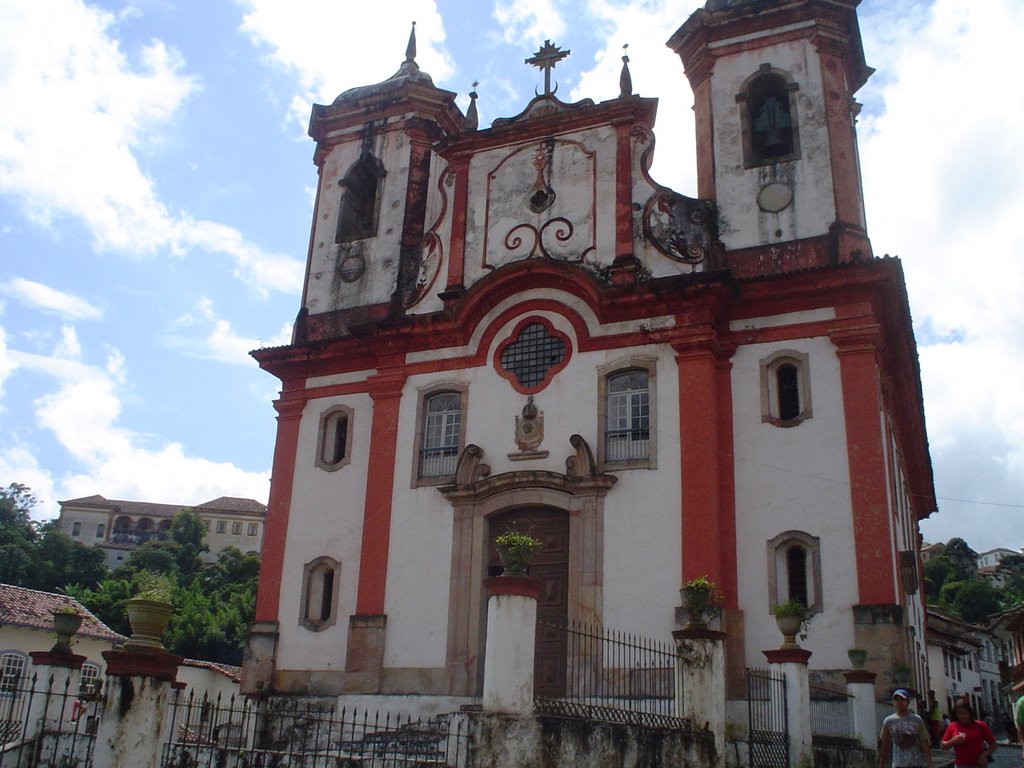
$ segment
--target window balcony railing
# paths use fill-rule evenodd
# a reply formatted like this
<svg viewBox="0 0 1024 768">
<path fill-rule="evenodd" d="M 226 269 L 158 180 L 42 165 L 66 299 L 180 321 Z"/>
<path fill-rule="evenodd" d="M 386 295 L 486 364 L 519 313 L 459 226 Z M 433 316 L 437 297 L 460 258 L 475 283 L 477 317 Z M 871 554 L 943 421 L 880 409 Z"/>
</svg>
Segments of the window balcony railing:
<svg viewBox="0 0 1024 768">
<path fill-rule="evenodd" d="M 458 458 L 458 448 L 454 446 L 449 447 L 420 449 L 420 466 L 419 477 L 424 478 L 439 478 L 450 477 L 455 474 Z"/>
<path fill-rule="evenodd" d="M 648 430 L 610 430 L 605 433 L 605 461 L 610 463 L 634 461 L 647 459 L 650 455 L 650 434 Z"/>
</svg>

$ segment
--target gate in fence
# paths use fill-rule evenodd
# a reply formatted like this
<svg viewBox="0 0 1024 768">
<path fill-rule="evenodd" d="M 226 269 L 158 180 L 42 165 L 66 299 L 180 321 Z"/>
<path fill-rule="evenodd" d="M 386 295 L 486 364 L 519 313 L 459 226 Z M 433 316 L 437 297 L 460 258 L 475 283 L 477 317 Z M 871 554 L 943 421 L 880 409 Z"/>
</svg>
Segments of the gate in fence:
<svg viewBox="0 0 1024 768">
<path fill-rule="evenodd" d="M 786 701 L 786 680 L 781 672 L 763 669 L 748 668 L 746 672 L 749 728 L 749 768 L 786 768 L 789 764 L 789 740 Z"/>
<path fill-rule="evenodd" d="M 682 694 L 677 688 L 681 683 L 676 674 L 678 659 L 674 645 L 602 627 L 573 622 L 566 626 L 538 620 L 538 631 L 556 636 L 566 649 L 566 680 L 564 696 L 535 696 L 535 713 L 656 728 L 682 728 L 687 722 L 676 716 L 676 697 Z"/>
</svg>

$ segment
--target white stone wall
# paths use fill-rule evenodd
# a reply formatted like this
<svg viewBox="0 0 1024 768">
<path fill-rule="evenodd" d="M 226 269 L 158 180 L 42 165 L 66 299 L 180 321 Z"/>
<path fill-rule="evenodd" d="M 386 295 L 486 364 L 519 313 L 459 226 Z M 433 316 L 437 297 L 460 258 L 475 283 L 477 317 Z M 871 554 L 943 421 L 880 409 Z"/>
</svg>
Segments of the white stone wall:
<svg viewBox="0 0 1024 768">
<path fill-rule="evenodd" d="M 825 336 L 740 346 L 732 359 L 737 545 L 740 608 L 745 612 L 746 650 L 748 665 L 763 665 L 762 649 L 777 648 L 782 639 L 769 612 L 768 575 L 768 541 L 784 531 L 798 530 L 819 538 L 823 611 L 810 621 L 808 641 L 800 643 L 814 653 L 813 666 L 820 668 L 848 668 L 847 649 L 853 647 L 853 616 L 850 606 L 858 602 L 853 531 L 843 405 L 838 359 L 832 344 Z M 762 421 L 760 360 L 784 348 L 808 355 L 813 416 L 793 427 L 783 428 Z"/>
<path fill-rule="evenodd" d="M 799 40 L 779 44 L 717 60 L 712 81 L 716 183 L 722 241 L 729 250 L 825 234 L 836 217 L 830 164 L 822 161 L 831 154 L 826 128 L 819 57 L 809 41 Z M 740 106 L 735 99 L 744 84 L 764 63 L 788 72 L 799 86 L 796 97 L 800 152 L 800 159 L 749 169 L 744 167 Z M 760 211 L 756 201 L 757 193 L 764 184 L 778 180 L 789 184 L 794 194 L 793 204 L 778 214 Z"/>
<path fill-rule="evenodd" d="M 415 441 L 418 391 L 441 381 L 468 385 L 465 441 L 483 447 L 492 475 L 520 469 L 542 469 L 562 473 L 572 449 L 568 437 L 579 432 L 595 450 L 599 436 L 597 391 L 599 367 L 631 355 L 657 356 L 656 394 L 658 470 L 640 469 L 617 471 L 618 483 L 605 499 L 604 532 L 604 625 L 637 632 L 667 640 L 674 625 L 680 575 L 680 518 L 678 400 L 675 359 L 670 347 L 642 347 L 580 353 L 573 325 L 558 313 L 525 311 L 502 325 L 478 368 L 412 376 L 405 384 L 399 420 L 385 608 L 388 618 L 385 666 L 440 668 L 445 664 L 452 538 L 452 509 L 434 486 L 411 487 L 417 453 Z M 340 669 L 344 663 L 348 617 L 355 609 L 372 406 L 368 395 L 348 395 L 311 401 L 303 411 L 282 582 L 278 669 L 306 669 L 313 658 L 317 669 Z M 514 424 L 526 401 L 491 365 L 497 345 L 507 339 L 517 323 L 527 316 L 542 316 L 573 341 L 571 362 L 534 398 L 545 419 L 545 437 L 540 449 L 551 451 L 548 458 L 514 463 L 507 454 L 515 451 Z M 322 554 L 341 561 L 336 625 L 316 633 L 298 625 L 303 564 Z M 354 411 L 352 463 L 333 473 L 314 467 L 319 414 L 337 403 L 349 406 Z"/>
<path fill-rule="evenodd" d="M 348 617 L 354 613 L 359 569 L 359 558 L 372 418 L 372 400 L 366 393 L 311 400 L 304 409 L 300 428 L 289 523 L 282 573 L 279 616 L 281 641 L 278 645 L 277 668 L 282 669 L 307 669 L 343 670 L 347 643 Z M 335 580 L 335 598 L 338 602 L 337 620 L 333 625 L 316 633 L 299 625 L 304 565 L 320 556 L 330 556 L 341 564 Z M 351 461 L 339 470 L 330 473 L 315 467 L 320 414 L 337 404 L 344 404 L 353 409 Z"/>
</svg>

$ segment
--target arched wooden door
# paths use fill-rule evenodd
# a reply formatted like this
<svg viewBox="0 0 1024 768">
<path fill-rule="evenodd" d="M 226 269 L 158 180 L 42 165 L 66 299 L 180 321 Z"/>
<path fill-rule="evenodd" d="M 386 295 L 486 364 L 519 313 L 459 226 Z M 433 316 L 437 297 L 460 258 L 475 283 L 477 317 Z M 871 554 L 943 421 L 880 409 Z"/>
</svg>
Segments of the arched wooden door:
<svg viewBox="0 0 1024 768">
<path fill-rule="evenodd" d="M 540 581 L 542 585 L 538 602 L 538 626 L 536 634 L 534 683 L 536 696 L 563 696 L 566 688 L 567 644 L 565 632 L 545 628 L 546 623 L 565 627 L 568 617 L 569 544 L 569 517 L 565 511 L 546 508 L 522 508 L 502 513 L 489 519 L 489 575 L 500 575 L 502 569 L 494 543 L 495 538 L 512 526 L 543 542 L 529 568 L 529 576 Z"/>
</svg>

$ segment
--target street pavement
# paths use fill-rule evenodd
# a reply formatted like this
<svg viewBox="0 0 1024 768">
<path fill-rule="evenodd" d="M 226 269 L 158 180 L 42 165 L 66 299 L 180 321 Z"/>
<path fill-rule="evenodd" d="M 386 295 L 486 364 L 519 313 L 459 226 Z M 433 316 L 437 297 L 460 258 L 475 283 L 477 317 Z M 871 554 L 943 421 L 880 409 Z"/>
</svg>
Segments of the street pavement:
<svg viewBox="0 0 1024 768">
<path fill-rule="evenodd" d="M 990 768 L 1021 768 L 1024 763 L 1020 745 L 1015 744 L 1007 745 L 1003 744 L 997 748 L 989 764 Z"/>
</svg>

